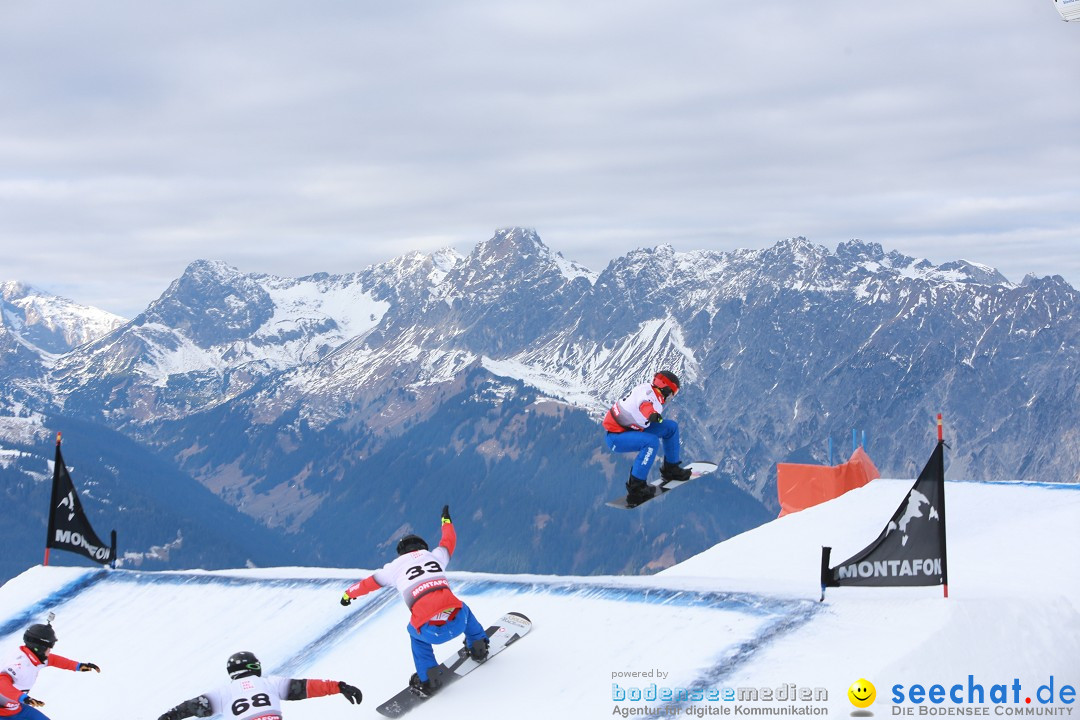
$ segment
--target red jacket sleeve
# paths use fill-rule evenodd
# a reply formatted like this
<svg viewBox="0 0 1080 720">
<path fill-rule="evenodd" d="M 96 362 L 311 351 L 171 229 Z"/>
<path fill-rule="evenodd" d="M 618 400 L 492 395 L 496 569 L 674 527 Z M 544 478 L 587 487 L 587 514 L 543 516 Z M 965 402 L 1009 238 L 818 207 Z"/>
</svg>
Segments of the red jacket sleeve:
<svg viewBox="0 0 1080 720">
<path fill-rule="evenodd" d="M 456 546 L 456 532 L 451 522 L 442 523 L 442 536 L 439 545 L 446 548 L 449 554 L 452 556 Z"/>
<path fill-rule="evenodd" d="M 0 703 L 4 703 L 8 702 L 15 703 L 19 703 L 19 698 L 23 692 L 14 687 L 12 678 L 5 673 L 0 673 Z"/>
<path fill-rule="evenodd" d="M 50 654 L 46 664 L 50 667 L 66 670 L 76 671 L 80 663 L 73 660 L 54 654 Z"/>
<path fill-rule="evenodd" d="M 306 679 L 306 694 L 307 698 L 314 698 L 340 693 L 339 682 L 337 681 L 315 679 Z"/>
<path fill-rule="evenodd" d="M 374 591 L 382 587 L 374 578 L 374 576 L 370 576 L 360 581 L 359 581 L 348 588 L 344 593 L 349 597 L 353 599 Z"/>
</svg>

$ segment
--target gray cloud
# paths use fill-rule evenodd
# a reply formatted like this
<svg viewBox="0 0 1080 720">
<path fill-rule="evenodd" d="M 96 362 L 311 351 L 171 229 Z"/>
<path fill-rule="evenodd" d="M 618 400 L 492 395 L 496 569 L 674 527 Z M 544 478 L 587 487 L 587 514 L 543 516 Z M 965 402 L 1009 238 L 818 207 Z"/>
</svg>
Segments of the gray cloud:
<svg viewBox="0 0 1080 720">
<path fill-rule="evenodd" d="M 532 225 L 553 248 L 598 270 L 630 248 L 668 242 L 680 250 L 762 247 L 797 234 L 830 247 L 853 236 L 938 262 L 962 258 L 996 266 L 1009 277 L 1057 273 L 1080 285 L 1080 280 L 1080 60 L 1080 24 L 1061 23 L 1050 1 L 960 0 L 951 3 L 855 4 L 831 0 L 808 4 L 677 1 L 390 3 L 320 0 L 309 3 L 197 1 L 163 6 L 120 0 L 91 5 L 65 1 L 7 4 L 0 12 L 0 235 L 6 278 L 18 279 L 131 317 L 195 258 L 223 259 L 247 271 L 298 274 L 355 270 L 415 248 L 469 247 L 503 224 Z"/>
</svg>

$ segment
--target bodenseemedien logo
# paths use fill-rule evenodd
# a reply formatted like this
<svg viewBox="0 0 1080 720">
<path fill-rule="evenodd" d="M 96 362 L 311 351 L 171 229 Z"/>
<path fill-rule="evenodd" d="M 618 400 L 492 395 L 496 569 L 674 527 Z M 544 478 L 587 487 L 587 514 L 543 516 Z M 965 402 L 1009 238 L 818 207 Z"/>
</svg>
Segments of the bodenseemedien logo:
<svg viewBox="0 0 1080 720">
<path fill-rule="evenodd" d="M 872 683 L 864 678 L 860 678 L 851 685 L 848 689 L 848 697 L 853 706 L 864 712 L 852 713 L 852 715 L 867 716 L 872 716 L 871 712 L 864 710 L 873 704 L 876 697 L 876 688 Z"/>
</svg>

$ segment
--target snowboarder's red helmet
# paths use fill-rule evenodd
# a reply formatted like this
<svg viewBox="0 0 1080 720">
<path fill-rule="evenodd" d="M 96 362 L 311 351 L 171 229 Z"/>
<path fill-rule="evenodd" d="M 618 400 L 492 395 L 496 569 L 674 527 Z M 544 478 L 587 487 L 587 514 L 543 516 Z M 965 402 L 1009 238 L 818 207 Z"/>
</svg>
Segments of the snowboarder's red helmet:
<svg viewBox="0 0 1080 720">
<path fill-rule="evenodd" d="M 673 373 L 665 370 L 657 373 L 653 378 L 652 385 L 660 390 L 661 394 L 666 398 L 677 393 L 680 386 L 679 378 Z"/>
</svg>

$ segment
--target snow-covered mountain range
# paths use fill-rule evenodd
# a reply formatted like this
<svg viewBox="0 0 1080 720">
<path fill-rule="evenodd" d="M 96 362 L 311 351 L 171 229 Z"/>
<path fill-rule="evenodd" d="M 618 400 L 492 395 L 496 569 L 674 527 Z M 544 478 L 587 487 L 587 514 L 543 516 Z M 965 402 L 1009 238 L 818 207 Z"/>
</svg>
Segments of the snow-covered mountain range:
<svg viewBox="0 0 1080 720">
<path fill-rule="evenodd" d="M 103 326 L 97 338 L 52 355 L 18 344 L 29 363 L 6 364 L 2 404 L 14 415 L 80 419 L 132 437 L 225 502 L 299 543 L 312 563 L 347 565 L 370 559 L 355 548 L 386 546 L 406 524 L 407 511 L 418 503 L 465 505 L 504 540 L 471 549 L 478 564 L 504 570 L 537 569 L 579 573 L 658 570 L 775 513 L 775 462 L 825 462 L 829 437 L 841 446 L 853 427 L 867 431 L 870 454 L 884 473 L 909 474 L 922 459 L 910 449 L 942 411 L 954 439 L 950 474 L 955 477 L 1080 480 L 1080 294 L 1058 276 L 1011 283 L 991 268 L 960 260 L 938 265 L 853 240 L 831 250 L 798 237 L 762 250 L 676 252 L 670 247 L 634 250 L 596 274 L 550 251 L 533 230 L 506 227 L 468 253 L 409 254 L 353 273 L 291 279 L 247 273 L 218 262 L 196 261 L 144 312 L 126 324 Z M 630 460 L 604 450 L 596 420 L 613 398 L 661 368 L 675 370 L 685 383 L 669 414 L 682 424 L 688 457 L 720 461 L 722 475 L 679 498 L 622 517 L 602 505 L 624 482 Z M 629 526 L 641 534 L 638 543 L 620 540 Z"/>
</svg>

